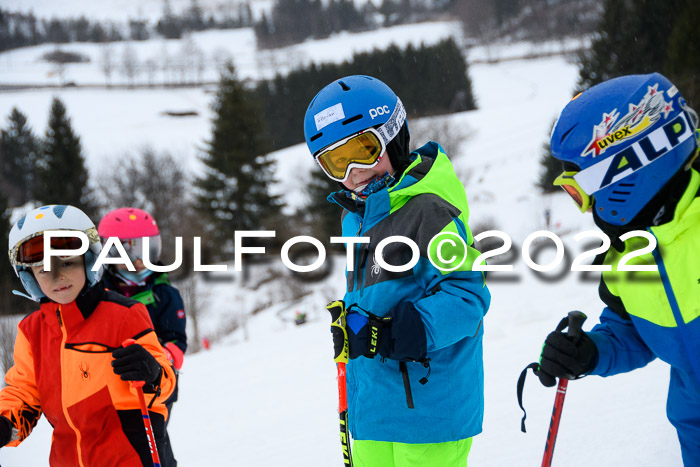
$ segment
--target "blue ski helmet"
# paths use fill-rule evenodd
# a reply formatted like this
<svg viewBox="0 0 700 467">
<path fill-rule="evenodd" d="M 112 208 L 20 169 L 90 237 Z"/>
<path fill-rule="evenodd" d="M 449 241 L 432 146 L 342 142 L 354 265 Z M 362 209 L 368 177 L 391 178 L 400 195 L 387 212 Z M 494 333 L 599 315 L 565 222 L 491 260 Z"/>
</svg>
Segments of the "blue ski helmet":
<svg viewBox="0 0 700 467">
<path fill-rule="evenodd" d="M 399 98 L 385 83 L 373 77 L 361 75 L 352 75 L 337 80 L 324 87 L 312 100 L 307 109 L 304 120 L 304 132 L 307 145 L 312 155 L 316 155 L 321 150 L 334 143 L 354 134 L 372 127 L 381 127 L 380 132 L 387 145 L 397 134 L 405 122 L 406 112 Z"/>
<path fill-rule="evenodd" d="M 563 110 L 553 130 L 551 138 L 551 150 L 554 157 L 562 161 L 567 170 L 578 169 L 574 178 L 583 191 L 593 198 L 593 212 L 601 219 L 610 224 L 620 226 L 629 223 L 659 191 L 693 156 L 698 146 L 697 114 L 686 105 L 677 88 L 665 77 L 657 73 L 643 75 L 633 75 L 615 78 L 592 87 L 573 98 Z"/>
</svg>

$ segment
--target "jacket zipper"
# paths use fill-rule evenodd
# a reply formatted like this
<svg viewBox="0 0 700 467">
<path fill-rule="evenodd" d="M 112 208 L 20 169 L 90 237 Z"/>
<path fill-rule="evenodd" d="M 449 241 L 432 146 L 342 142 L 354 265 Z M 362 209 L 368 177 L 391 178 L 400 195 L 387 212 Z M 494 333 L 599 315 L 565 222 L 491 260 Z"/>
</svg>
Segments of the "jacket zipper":
<svg viewBox="0 0 700 467">
<path fill-rule="evenodd" d="M 360 274 L 359 267 L 361 261 L 360 252 L 363 245 L 359 244 L 355 247 L 357 248 L 355 256 L 355 272 L 353 275 L 354 281 L 354 285 L 353 290 L 356 291 L 359 285 L 358 280 L 359 272 Z M 362 218 L 360 218 L 359 225 L 358 229 L 354 237 L 360 237 L 361 232 L 363 223 Z"/>
<path fill-rule="evenodd" d="M 69 426 L 74 432 L 76 436 L 76 441 L 77 455 L 80 467 L 85 467 L 82 460 L 81 443 L 81 435 L 79 431 L 73 423 L 70 417 L 66 405 L 65 390 L 65 386 L 63 383 L 64 373 L 64 352 L 67 339 L 67 332 L 63 324 L 61 311 L 62 312 L 60 303 L 56 311 L 59 327 L 61 329 L 62 335 L 61 346 L 59 350 L 60 360 L 61 382 L 61 404 L 64 415 Z"/>
<path fill-rule="evenodd" d="M 651 253 L 657 265 L 659 274 L 676 323 L 676 326 L 680 335 L 680 341 L 684 350 L 688 355 L 692 355 L 692 344 L 687 343 L 687 325 L 684 320 L 677 300 L 671 284 L 669 276 L 659 249 L 655 248 Z M 700 381 L 700 366 L 696 364 L 694 359 L 691 359 L 691 364 L 694 370 L 696 383 Z M 649 226 L 647 230 L 656 238 L 658 246 L 658 239 Z"/>
<path fill-rule="evenodd" d="M 359 268 L 361 272 L 360 281 L 360 297 L 363 297 L 364 293 L 364 282 L 366 274 L 366 267 L 370 245 L 371 244 L 361 244 L 361 258 Z"/>
<path fill-rule="evenodd" d="M 407 405 L 409 409 L 413 409 L 414 405 L 408 372 L 406 363 L 403 361 L 399 361 L 399 368 L 403 378 L 404 387 L 406 396 Z"/>
</svg>

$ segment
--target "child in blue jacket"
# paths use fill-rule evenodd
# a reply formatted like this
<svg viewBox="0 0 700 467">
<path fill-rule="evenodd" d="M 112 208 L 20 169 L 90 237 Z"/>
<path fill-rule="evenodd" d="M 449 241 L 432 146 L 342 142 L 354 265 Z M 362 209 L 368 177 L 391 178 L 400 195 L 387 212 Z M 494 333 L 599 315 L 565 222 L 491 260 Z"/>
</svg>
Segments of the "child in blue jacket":
<svg viewBox="0 0 700 467">
<path fill-rule="evenodd" d="M 698 154 L 698 115 L 687 106 L 678 89 L 662 75 L 654 73 L 616 78 L 590 88 L 574 98 L 562 111 L 551 137 L 552 154 L 563 162 L 564 172 L 554 181 L 571 195 L 581 212 L 591 211 L 598 227 L 611 238 L 612 244 L 601 264 L 609 270 L 602 273 L 598 294 L 605 305 L 598 325 L 576 339 L 556 330 L 547 337 L 541 355 L 538 373 L 543 385 L 553 386 L 556 378 L 572 379 L 588 374 L 608 376 L 641 368 L 657 357 L 669 364 L 671 373 L 666 415 L 677 430 L 685 466 L 700 466 L 700 278 L 700 174 L 691 167 Z M 652 267 L 652 271 L 628 273 L 620 272 L 625 261 L 630 266 Z M 633 230 L 652 236 L 657 245 L 653 250 L 644 252 L 650 241 Z M 627 261 L 624 257 L 633 252 L 635 257 Z"/>
<path fill-rule="evenodd" d="M 342 230 L 343 237 L 365 237 L 367 242 L 353 244 L 353 262 L 347 264 L 347 291 L 343 300 L 347 308 L 350 362 L 347 367 L 349 426 L 354 442 L 353 460 L 356 466 L 465 466 L 473 437 L 481 432 L 483 415 L 483 375 L 482 350 L 483 320 L 491 300 L 482 272 L 471 271 L 477 254 L 467 222 L 469 212 L 465 190 L 442 147 L 432 141 L 409 155 L 409 135 L 404 106 L 392 90 L 380 80 L 366 76 L 347 76 L 324 87 L 310 103 L 304 120 L 305 138 L 312 155 L 328 177 L 339 182 L 343 189 L 328 198 L 343 207 Z M 390 267 L 409 264 L 401 270 Z"/>
</svg>

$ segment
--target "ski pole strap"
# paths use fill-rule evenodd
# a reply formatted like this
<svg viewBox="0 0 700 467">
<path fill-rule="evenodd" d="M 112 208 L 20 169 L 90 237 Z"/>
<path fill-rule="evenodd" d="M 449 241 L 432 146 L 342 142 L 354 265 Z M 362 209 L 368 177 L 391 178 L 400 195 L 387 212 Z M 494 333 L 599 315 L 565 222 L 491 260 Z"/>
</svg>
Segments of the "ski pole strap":
<svg viewBox="0 0 700 467">
<path fill-rule="evenodd" d="M 381 342 L 381 330 L 384 324 L 375 316 L 370 316 L 368 323 L 369 330 L 368 348 L 366 356 L 370 358 L 374 358 L 378 353 Z"/>
<path fill-rule="evenodd" d="M 391 317 L 381 317 L 368 312 L 367 311 L 368 319 L 368 328 L 367 351 L 364 355 L 369 358 L 373 358 L 378 354 L 382 344 L 383 333 L 384 335 L 383 329 L 391 326 Z"/>
<path fill-rule="evenodd" d="M 331 331 L 333 336 L 334 346 L 334 361 L 337 363 L 349 363 L 349 344 L 346 326 L 346 311 L 344 302 L 341 300 L 337 300 L 331 302 L 326 305 L 326 309 L 331 313 Z"/>
<path fill-rule="evenodd" d="M 526 431 L 525 424 L 526 416 L 526 412 L 523 403 L 523 393 L 525 381 L 528 369 L 532 369 L 534 374 L 539 368 L 539 364 L 535 362 L 526 366 L 521 373 L 518 380 L 517 385 L 517 397 L 519 406 L 523 412 L 523 416 L 521 422 L 521 430 L 524 434 Z"/>
</svg>

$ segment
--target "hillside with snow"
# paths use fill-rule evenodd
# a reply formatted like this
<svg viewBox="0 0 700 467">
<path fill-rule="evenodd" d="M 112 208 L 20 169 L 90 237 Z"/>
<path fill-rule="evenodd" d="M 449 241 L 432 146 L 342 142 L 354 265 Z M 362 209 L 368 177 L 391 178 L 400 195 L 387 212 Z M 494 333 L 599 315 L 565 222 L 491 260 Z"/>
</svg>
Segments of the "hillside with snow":
<svg viewBox="0 0 700 467">
<path fill-rule="evenodd" d="M 470 201 L 470 226 L 489 225 L 513 238 L 514 272 L 489 274 L 492 303 L 484 322 L 485 414 L 484 432 L 474 439 L 469 466 L 539 466 L 556 391 L 542 387 L 531 374 L 525 388 L 528 433 L 520 433 L 521 412 L 516 401 L 516 381 L 522 368 L 537 359 L 543 340 L 569 310 L 578 309 L 590 316 L 584 330 L 594 325 L 603 306 L 597 295 L 597 281 L 566 270 L 565 265 L 543 280 L 524 264 L 520 247 L 529 234 L 545 228 L 559 235 L 572 258 L 584 250 L 572 237 L 579 232 L 595 228 L 590 217 L 579 214 L 565 194 L 544 196 L 535 188 L 542 144 L 546 141 L 553 120 L 570 98 L 578 68 L 561 55 L 533 60 L 516 59 L 537 47 L 528 43 L 472 50 L 469 56 L 508 57 L 507 62 L 475 61 L 469 68 L 479 109 L 446 116 L 450 128 L 459 130 L 461 137 L 449 152 Z M 212 338 L 212 349 L 187 356 L 180 378 L 180 398 L 174 408 L 169 429 L 175 455 L 182 466 L 217 465 L 319 467 L 342 465 L 337 424 L 337 393 L 328 317 L 323 304 L 343 295 L 343 258 L 334 258 L 334 269 L 322 283 L 300 283 L 287 274 L 261 269 L 246 281 L 230 267 L 230 279 L 214 283 L 200 278 L 199 286 L 206 291 L 207 310 L 201 319 L 201 334 Z M 0 92 L 0 115 L 7 116 L 14 105 L 26 113 L 37 134 L 44 133 L 51 96 L 58 95 L 65 102 L 76 133 L 81 136 L 91 175 L 105 172 L 115 157 L 146 145 L 171 152 L 192 175 L 199 172 L 197 150 L 209 133 L 211 93 L 204 89 L 157 89 L 121 90 L 67 88 Z M 652 467 L 681 465 L 678 439 L 664 414 L 669 367 L 657 361 L 638 371 L 608 379 L 591 377 L 570 383 L 552 465 L 571 467 L 609 466 Z M 303 144 L 276 152 L 278 185 L 273 188 L 293 207 L 304 205 L 304 184 L 315 165 Z M 346 59 L 356 47 L 384 46 L 396 38 L 396 29 L 358 35 L 348 34 L 298 45 L 299 56 Z M 257 79 L 267 73 L 255 63 L 256 55 L 244 31 L 214 33 L 197 44 L 210 57 L 219 45 L 226 44 L 242 76 Z M 18 448 L 0 448 L 0 464 L 4 467 L 47 466 L 51 429 L 42 418 L 34 433 Z M 29 48 L 0 54 L 0 83 L 19 83 L 36 78 L 36 83 L 47 83 L 46 70 L 34 60 L 43 50 Z M 404 40 L 436 41 L 452 33 L 450 24 L 431 23 L 406 27 Z M 96 83 L 102 79 L 96 66 L 70 72 L 77 83 Z M 199 116 L 180 119 L 163 116 L 162 111 L 195 109 Z M 296 327 L 291 319 L 296 311 L 309 313 L 309 323 Z M 255 288 L 268 275 L 277 279 Z M 551 211 L 551 223 L 546 224 L 545 211 Z M 551 261 L 547 253 L 538 262 Z"/>
</svg>

